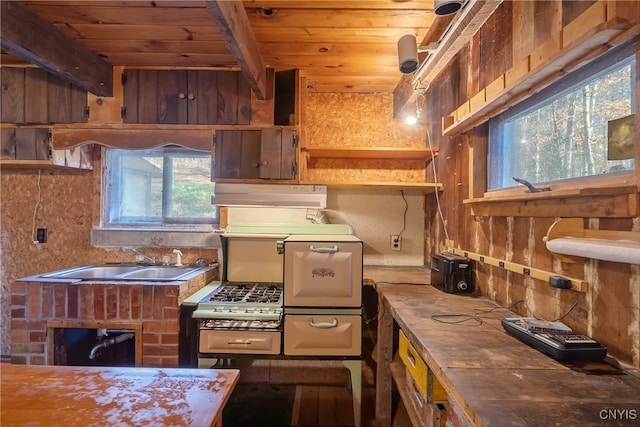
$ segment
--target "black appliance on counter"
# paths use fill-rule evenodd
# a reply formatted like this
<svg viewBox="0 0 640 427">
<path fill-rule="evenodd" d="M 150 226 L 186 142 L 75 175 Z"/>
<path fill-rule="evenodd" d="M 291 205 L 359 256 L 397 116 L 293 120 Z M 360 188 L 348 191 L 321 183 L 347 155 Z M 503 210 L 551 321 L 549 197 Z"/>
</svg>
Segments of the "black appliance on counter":
<svg viewBox="0 0 640 427">
<path fill-rule="evenodd" d="M 431 265 L 431 284 L 443 291 L 449 293 L 469 293 L 473 292 L 472 266 L 469 258 L 446 252 L 442 252 L 432 256 Z"/>
</svg>

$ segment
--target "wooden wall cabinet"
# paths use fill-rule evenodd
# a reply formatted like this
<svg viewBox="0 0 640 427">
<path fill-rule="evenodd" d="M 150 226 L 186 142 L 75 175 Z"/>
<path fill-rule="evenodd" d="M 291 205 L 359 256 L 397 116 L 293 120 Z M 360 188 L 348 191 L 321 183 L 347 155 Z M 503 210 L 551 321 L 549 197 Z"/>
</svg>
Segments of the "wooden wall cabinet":
<svg viewBox="0 0 640 427">
<path fill-rule="evenodd" d="M 2 87 L 0 93 L 0 119 L 1 123 L 22 124 L 87 123 L 86 109 L 88 104 L 86 91 L 78 88 L 39 68 L 24 68 L 0 67 L 0 78 L 2 82 Z"/>
<path fill-rule="evenodd" d="M 2 127 L 0 135 L 1 139 L 0 152 L 0 168 L 5 169 L 64 169 L 68 168 L 86 170 L 92 170 L 92 145 L 87 145 L 65 150 L 56 150 L 51 148 L 51 135 L 48 128 L 14 128 Z"/>
<path fill-rule="evenodd" d="M 122 77 L 124 99 L 123 116 L 123 123 L 192 124 L 220 124 L 224 125 L 249 124 L 251 119 L 251 91 L 246 81 L 239 72 L 229 71 L 194 70 L 146 70 L 126 69 Z"/>
<path fill-rule="evenodd" d="M 258 179 L 265 180 L 295 180 L 297 176 L 297 134 L 294 129 L 274 128 L 265 128 L 254 130 L 218 130 L 215 135 L 213 152 L 214 154 L 212 166 L 214 181 Z"/>
</svg>

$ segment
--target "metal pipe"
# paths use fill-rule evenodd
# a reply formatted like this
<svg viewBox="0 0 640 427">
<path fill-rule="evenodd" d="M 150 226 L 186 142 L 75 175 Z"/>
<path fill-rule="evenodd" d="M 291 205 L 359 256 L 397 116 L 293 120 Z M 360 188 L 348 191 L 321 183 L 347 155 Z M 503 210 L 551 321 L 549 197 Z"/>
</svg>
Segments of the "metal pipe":
<svg viewBox="0 0 640 427">
<path fill-rule="evenodd" d="M 125 333 L 115 337 L 107 339 L 96 345 L 91 349 L 89 356 L 89 360 L 94 360 L 97 356 L 98 352 L 103 348 L 106 348 L 110 346 L 127 340 L 135 337 L 135 334 L 131 333 Z"/>
</svg>

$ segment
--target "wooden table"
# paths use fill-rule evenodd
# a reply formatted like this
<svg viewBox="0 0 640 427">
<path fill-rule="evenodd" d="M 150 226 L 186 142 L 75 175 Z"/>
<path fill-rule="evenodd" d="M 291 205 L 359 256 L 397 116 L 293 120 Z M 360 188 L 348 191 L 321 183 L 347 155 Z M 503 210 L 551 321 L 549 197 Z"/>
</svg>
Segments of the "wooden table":
<svg viewBox="0 0 640 427">
<path fill-rule="evenodd" d="M 1 425 L 12 426 L 128 426 L 221 426 L 222 410 L 238 380 L 239 370 L 219 370 L 95 367 L 12 365 L 0 365 L 1 387 Z"/>
<path fill-rule="evenodd" d="M 429 285 L 384 284 L 377 283 L 379 297 L 376 393 L 376 422 L 378 426 L 391 426 L 394 354 L 394 328 L 399 327 L 448 393 L 449 403 L 447 409 L 448 425 L 463 426 L 543 426 L 559 425 L 596 426 L 606 425 L 637 426 L 640 422 L 640 370 L 629 368 L 623 371 L 603 362 L 576 363 L 572 364 L 558 362 L 504 332 L 499 320 L 516 314 L 502 308 L 489 312 L 477 312 L 495 307 L 489 300 L 465 295 L 444 293 Z M 454 318 L 440 317 L 436 315 L 471 315 L 478 314 L 482 319 L 482 324 L 472 320 L 456 324 L 442 322 L 463 320 L 462 316 Z"/>
</svg>

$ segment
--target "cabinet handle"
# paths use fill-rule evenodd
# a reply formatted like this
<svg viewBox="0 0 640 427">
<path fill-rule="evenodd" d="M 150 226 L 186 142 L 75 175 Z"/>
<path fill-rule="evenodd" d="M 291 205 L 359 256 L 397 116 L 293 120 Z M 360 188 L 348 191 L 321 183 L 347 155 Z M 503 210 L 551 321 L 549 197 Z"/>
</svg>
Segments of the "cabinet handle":
<svg viewBox="0 0 640 427">
<path fill-rule="evenodd" d="M 310 326 L 316 328 L 325 329 L 334 328 L 338 326 L 338 322 L 337 318 L 334 317 L 331 323 L 325 322 L 321 322 L 315 323 L 312 317 L 308 318 L 308 322 Z"/>
<path fill-rule="evenodd" d="M 188 97 L 189 100 L 191 100 L 195 99 L 195 95 L 193 94 L 189 94 Z"/>
<path fill-rule="evenodd" d="M 179 99 L 183 99 L 187 96 L 183 93 L 179 93 L 178 95 Z"/>
<path fill-rule="evenodd" d="M 227 343 L 227 344 L 232 345 L 249 345 L 252 343 L 251 340 L 229 340 Z"/>
<path fill-rule="evenodd" d="M 316 248 L 314 245 L 309 245 L 309 249 L 311 252 L 322 253 L 337 253 L 339 250 L 338 246 L 336 245 L 330 248 L 326 247 L 320 247 Z"/>
</svg>

